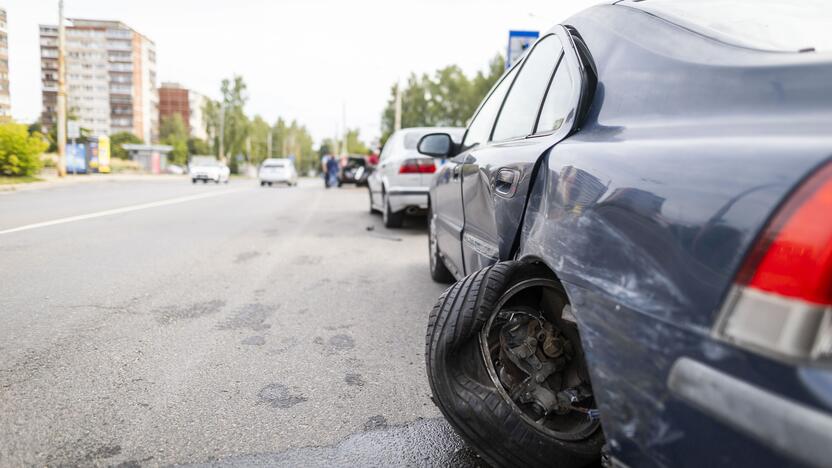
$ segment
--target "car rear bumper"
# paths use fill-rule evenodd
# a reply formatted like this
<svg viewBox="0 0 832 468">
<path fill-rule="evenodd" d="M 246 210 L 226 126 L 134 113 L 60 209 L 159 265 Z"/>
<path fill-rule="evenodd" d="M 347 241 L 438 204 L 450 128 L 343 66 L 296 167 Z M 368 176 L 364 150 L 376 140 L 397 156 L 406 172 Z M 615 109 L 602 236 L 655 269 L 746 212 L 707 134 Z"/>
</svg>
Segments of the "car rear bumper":
<svg viewBox="0 0 832 468">
<path fill-rule="evenodd" d="M 428 198 L 429 188 L 423 187 L 395 187 L 388 190 L 387 194 L 389 198 L 390 207 L 392 212 L 397 212 L 405 210 L 419 212 L 428 210 Z"/>
<path fill-rule="evenodd" d="M 274 176 L 271 175 L 267 176 L 260 176 L 259 179 L 262 182 L 289 182 L 293 179 L 289 176 Z"/>
</svg>

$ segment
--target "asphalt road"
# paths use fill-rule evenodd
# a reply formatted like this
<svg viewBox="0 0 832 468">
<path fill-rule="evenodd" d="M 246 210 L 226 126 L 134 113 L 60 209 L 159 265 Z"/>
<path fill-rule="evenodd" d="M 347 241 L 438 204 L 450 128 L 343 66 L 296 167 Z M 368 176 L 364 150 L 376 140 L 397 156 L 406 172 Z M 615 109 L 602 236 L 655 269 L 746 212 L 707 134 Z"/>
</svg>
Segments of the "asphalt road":
<svg viewBox="0 0 832 468">
<path fill-rule="evenodd" d="M 428 277 L 424 222 L 393 231 L 382 228 L 379 216 L 368 214 L 366 189 L 323 189 L 320 180 L 304 180 L 297 188 L 260 188 L 254 180 L 233 180 L 229 185 L 192 185 L 185 179 L 97 182 L 0 195 L 0 465 L 165 465 L 176 464 L 326 466 L 476 465 L 478 460 L 453 433 L 430 400 L 423 359 L 426 317 L 443 288 Z"/>
</svg>

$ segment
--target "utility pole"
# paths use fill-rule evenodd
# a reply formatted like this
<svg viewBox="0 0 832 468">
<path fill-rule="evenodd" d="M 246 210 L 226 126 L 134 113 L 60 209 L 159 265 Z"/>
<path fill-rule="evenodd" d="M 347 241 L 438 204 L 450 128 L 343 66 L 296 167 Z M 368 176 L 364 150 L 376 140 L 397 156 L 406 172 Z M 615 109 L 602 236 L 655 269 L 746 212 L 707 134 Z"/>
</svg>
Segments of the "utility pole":
<svg viewBox="0 0 832 468">
<path fill-rule="evenodd" d="M 348 150 L 347 139 L 348 131 L 346 121 L 346 105 L 344 101 L 342 104 L 342 127 L 343 135 L 342 148 L 342 152 L 341 150 L 342 155 L 348 155 Z"/>
<path fill-rule="evenodd" d="M 59 23 L 58 46 L 58 81 L 57 104 L 57 135 L 58 159 L 57 170 L 59 178 L 66 176 L 66 123 L 67 119 L 66 98 L 66 86 L 65 77 L 66 73 L 65 52 L 65 31 L 63 7 L 64 3 L 63 0 L 59 0 Z"/>
<path fill-rule="evenodd" d="M 221 105 L 220 110 L 219 136 L 218 160 L 225 162 L 224 149 L 224 139 L 225 117 L 225 104 L 224 101 Z"/>
<path fill-rule="evenodd" d="M 266 158 L 271 158 L 272 156 L 273 137 L 273 133 L 271 128 L 269 128 L 268 138 L 267 143 L 267 153 Z"/>
<path fill-rule="evenodd" d="M 394 127 L 394 131 L 397 131 L 401 129 L 402 106 L 402 102 L 401 89 L 400 83 L 397 83 L 396 89 L 395 102 L 395 112 Z"/>
</svg>

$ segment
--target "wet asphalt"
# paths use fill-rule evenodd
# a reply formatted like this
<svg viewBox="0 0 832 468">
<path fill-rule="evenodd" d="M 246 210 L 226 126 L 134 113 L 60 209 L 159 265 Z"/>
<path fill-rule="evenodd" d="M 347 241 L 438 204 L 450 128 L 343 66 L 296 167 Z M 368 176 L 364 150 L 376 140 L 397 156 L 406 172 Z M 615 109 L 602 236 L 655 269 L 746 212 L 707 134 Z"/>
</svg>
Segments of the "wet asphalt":
<svg viewBox="0 0 832 468">
<path fill-rule="evenodd" d="M 366 188 L 323 189 L 319 180 L 305 180 L 296 188 L 260 188 L 254 180 L 233 180 L 227 185 L 192 185 L 182 178 L 95 182 L 0 195 L 0 465 L 171 466 L 479 466 L 483 464 L 449 427 L 431 401 L 424 370 L 424 332 L 429 309 L 444 288 L 428 278 L 424 220 L 410 220 L 403 230 L 385 230 L 379 217 L 368 213 Z M 101 212 L 105 214 L 3 234 L 7 229 Z"/>
</svg>

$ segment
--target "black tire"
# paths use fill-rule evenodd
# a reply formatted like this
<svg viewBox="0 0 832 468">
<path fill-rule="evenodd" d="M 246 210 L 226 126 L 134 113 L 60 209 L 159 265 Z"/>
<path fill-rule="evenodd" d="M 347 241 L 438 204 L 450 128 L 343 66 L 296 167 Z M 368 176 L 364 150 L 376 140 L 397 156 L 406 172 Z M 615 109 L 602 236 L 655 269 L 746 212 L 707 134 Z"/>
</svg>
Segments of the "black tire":
<svg viewBox="0 0 832 468">
<path fill-rule="evenodd" d="M 261 181 L 260 184 L 261 187 L 265 187 L 266 183 L 263 181 Z"/>
<path fill-rule="evenodd" d="M 454 277 L 448 269 L 443 260 L 438 247 L 436 236 L 432 206 L 429 206 L 428 217 L 429 230 L 428 237 L 429 261 L 429 270 L 432 279 L 438 283 L 449 284 L 454 281 Z"/>
<path fill-rule="evenodd" d="M 394 213 L 391 210 L 389 202 L 389 198 L 387 194 L 383 192 L 383 199 L 384 203 L 383 212 L 383 223 L 386 228 L 398 228 L 402 227 L 404 220 L 405 213 L 403 211 Z"/>
<path fill-rule="evenodd" d="M 585 438 L 578 440 L 562 440 L 542 431 L 533 423 L 522 417 L 520 412 L 498 392 L 483 361 L 479 338 L 481 330 L 507 290 L 521 281 L 532 278 L 551 277 L 547 270 L 533 264 L 514 262 L 502 262 L 474 273 L 459 281 L 443 293 L 430 314 L 426 337 L 426 363 L 428 379 L 435 402 L 445 417 L 461 436 L 492 466 L 538 466 L 579 467 L 598 462 L 604 441 L 600 427 Z"/>
<path fill-rule="evenodd" d="M 192 184 L 196 184 L 197 180 L 198 179 L 193 178 L 195 179 L 192 179 Z"/>
</svg>

